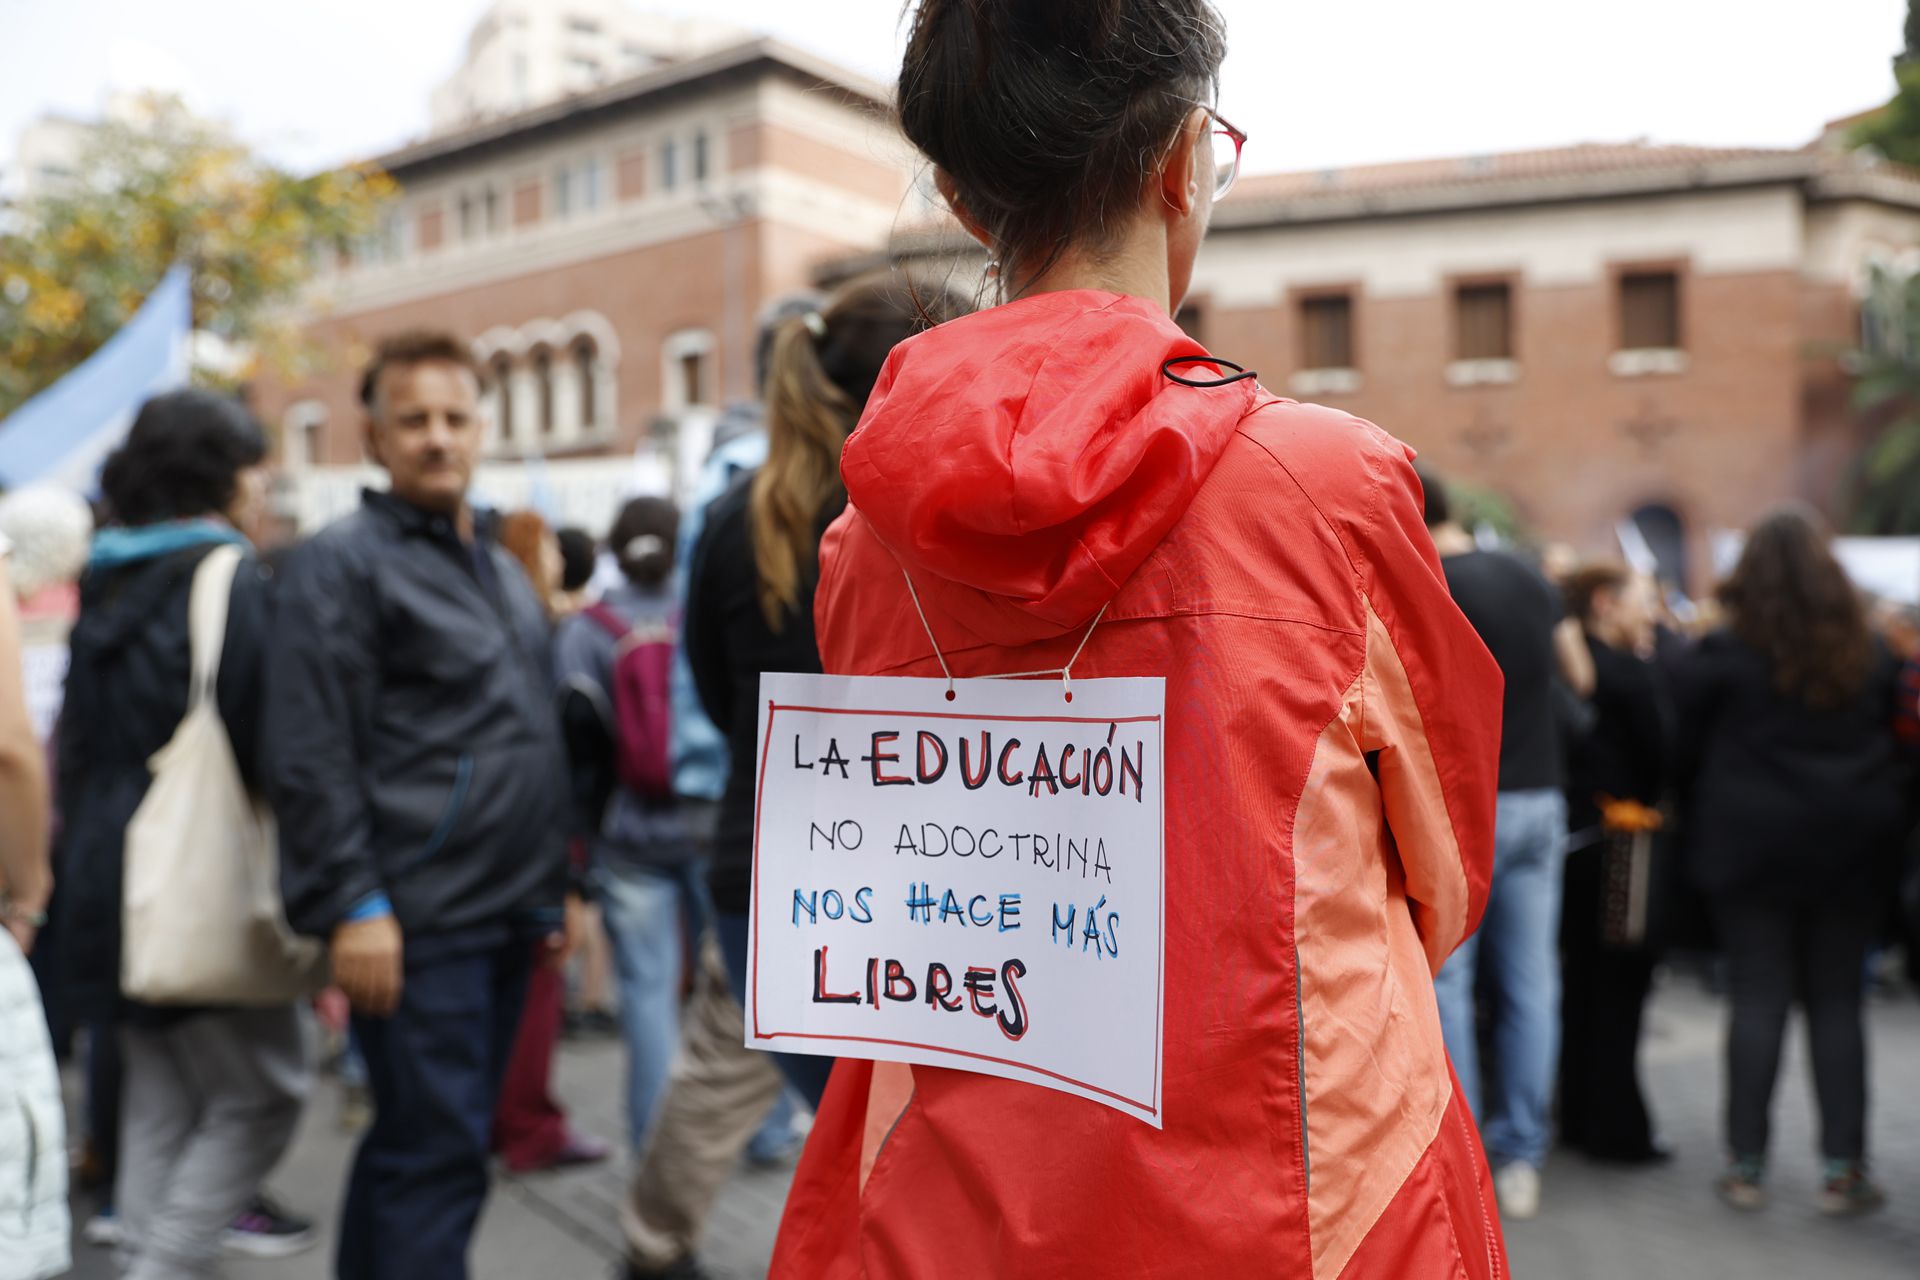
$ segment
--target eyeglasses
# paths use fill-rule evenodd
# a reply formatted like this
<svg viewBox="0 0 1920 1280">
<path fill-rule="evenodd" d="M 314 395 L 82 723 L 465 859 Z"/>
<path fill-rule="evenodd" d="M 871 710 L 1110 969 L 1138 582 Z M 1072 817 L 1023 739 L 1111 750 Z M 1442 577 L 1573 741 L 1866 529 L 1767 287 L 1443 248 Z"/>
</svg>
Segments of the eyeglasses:
<svg viewBox="0 0 1920 1280">
<path fill-rule="evenodd" d="M 1216 203 L 1223 199 L 1233 187 L 1239 175 L 1243 148 L 1248 139 L 1247 134 L 1230 123 L 1213 108 L 1203 103 L 1196 103 L 1213 121 L 1214 127 L 1212 138 L 1215 167 L 1215 183 L 1213 199 Z"/>
</svg>

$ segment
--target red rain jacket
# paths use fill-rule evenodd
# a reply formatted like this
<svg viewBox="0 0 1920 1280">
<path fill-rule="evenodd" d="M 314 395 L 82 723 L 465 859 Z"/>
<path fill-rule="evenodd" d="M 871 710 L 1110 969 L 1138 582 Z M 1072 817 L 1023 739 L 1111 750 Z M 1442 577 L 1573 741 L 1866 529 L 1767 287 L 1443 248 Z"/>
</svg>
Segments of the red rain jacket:
<svg viewBox="0 0 1920 1280">
<path fill-rule="evenodd" d="M 1500 672 L 1451 599 L 1425 526 L 1410 451 L 1376 427 L 1335 410 L 1280 400 L 1250 380 L 1202 390 L 1163 377 L 1163 361 L 1203 351 L 1152 304 L 1115 294 L 1047 293 L 962 319 L 906 342 L 892 355 L 842 463 L 852 506 L 827 534 L 816 611 L 826 671 L 848 675 L 939 675 L 900 569 L 911 572 L 940 645 L 959 676 L 1059 668 L 1103 605 L 1107 607 L 1073 675 L 1167 678 L 1164 1130 L 1067 1093 L 951 1069 L 846 1060 L 837 1066 L 787 1203 L 773 1276 L 1002 1280 L 1084 1277 L 1503 1280 L 1506 1265 L 1486 1163 L 1444 1051 L 1431 976 L 1479 920 L 1491 871 L 1501 696 Z"/>
</svg>

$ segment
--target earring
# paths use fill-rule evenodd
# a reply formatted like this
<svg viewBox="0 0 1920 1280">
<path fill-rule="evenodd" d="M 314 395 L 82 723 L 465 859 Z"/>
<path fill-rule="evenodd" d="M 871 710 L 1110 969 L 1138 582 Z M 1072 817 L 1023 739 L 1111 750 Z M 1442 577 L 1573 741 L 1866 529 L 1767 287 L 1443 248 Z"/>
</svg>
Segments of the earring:
<svg viewBox="0 0 1920 1280">
<path fill-rule="evenodd" d="M 986 263 L 984 271 L 985 279 L 989 281 L 998 281 L 1001 274 L 1001 261 L 997 258 L 992 258 Z"/>
</svg>

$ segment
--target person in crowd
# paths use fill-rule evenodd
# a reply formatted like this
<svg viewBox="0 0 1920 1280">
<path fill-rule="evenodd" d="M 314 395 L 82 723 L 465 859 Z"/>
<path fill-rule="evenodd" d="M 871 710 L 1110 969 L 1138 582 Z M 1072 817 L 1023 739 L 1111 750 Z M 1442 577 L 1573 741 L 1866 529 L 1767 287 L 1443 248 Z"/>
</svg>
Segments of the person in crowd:
<svg viewBox="0 0 1920 1280">
<path fill-rule="evenodd" d="M 730 766 L 725 736 L 706 716 L 696 689 L 683 641 L 674 669 L 673 755 L 676 793 L 685 801 L 701 842 L 710 844 Z M 681 520 L 675 568 L 675 597 L 684 612 L 688 589 L 687 572 L 713 502 L 730 490 L 740 477 L 764 464 L 768 449 L 764 404 L 758 401 L 732 404 L 716 427 L 715 444 Z M 775 338 L 785 321 L 818 311 L 825 299 L 815 292 L 803 291 L 774 300 L 760 316 L 755 351 L 755 385 L 763 401 L 767 393 Z"/>
<path fill-rule="evenodd" d="M 495 1114 L 492 1146 L 510 1172 L 524 1174 L 597 1163 L 609 1157 L 612 1148 L 598 1139 L 575 1130 L 551 1089 L 551 1073 L 564 1013 L 566 979 L 558 965 L 536 963 L 531 970 L 519 1027 Z M 541 516 L 531 511 L 516 511 L 501 517 L 500 544 L 516 560 L 552 619 L 562 602 L 565 564 L 559 540 Z M 545 948 L 544 938 L 532 945 Z"/>
<path fill-rule="evenodd" d="M 560 599 L 554 611 L 557 618 L 570 617 L 590 603 L 590 587 L 598 566 L 599 548 L 592 534 L 576 526 L 558 529 L 557 535 L 562 565 L 560 576 Z"/>
<path fill-rule="evenodd" d="M 920 295 L 903 281 L 874 279 L 854 282 L 815 311 L 788 318 L 775 333 L 767 371 L 768 457 L 711 506 L 690 574 L 685 647 L 705 712 L 724 731 L 731 760 L 753 760 L 760 675 L 767 671 L 820 671 L 812 608 L 821 534 L 846 505 L 837 463 L 891 349 L 916 331 L 960 311 L 960 301 L 941 290 Z M 710 881 L 716 912 L 715 944 L 707 946 L 685 1037 L 653 1141 L 635 1174 L 626 1226 L 634 1276 L 695 1274 L 691 1258 L 713 1198 L 766 1110 L 782 1095 L 783 1077 L 811 1105 L 820 1099 L 832 1060 L 751 1052 L 741 1057 L 754 804 L 752 769 L 731 769 L 721 803 Z"/>
<path fill-rule="evenodd" d="M 558 535 L 541 515 L 531 510 L 509 512 L 500 518 L 499 543 L 518 563 L 536 592 L 551 621 L 560 617 L 566 562 Z"/>
<path fill-rule="evenodd" d="M 111 523 L 97 534 L 84 580 L 58 734 L 58 790 L 63 816 L 58 858 L 69 890 L 63 897 L 64 968 L 77 1017 L 117 1024 L 123 1076 L 114 1203 L 120 1245 L 136 1280 L 205 1276 L 229 1243 L 266 1255 L 296 1251 L 312 1241 L 310 1228 L 259 1197 L 259 1187 L 291 1141 L 312 1078 L 299 1006 L 236 1009 L 161 1008 L 135 1004 L 120 995 L 123 860 L 126 831 L 152 779 L 148 761 L 173 737 L 190 703 L 189 594 L 199 561 L 221 544 L 249 546 L 243 534 L 265 499 L 266 438 L 238 400 L 195 389 L 158 396 L 142 406 L 123 445 L 106 461 L 100 484 Z M 215 694 L 244 781 L 257 786 L 270 608 L 268 576 L 257 561 L 248 560 L 233 581 Z"/>
<path fill-rule="evenodd" d="M 1864 958 L 1880 917 L 1878 885 L 1904 834 L 1904 774 L 1892 726 L 1896 700 L 1895 664 L 1867 627 L 1862 604 L 1811 511 L 1791 506 L 1773 512 L 1753 527 L 1736 568 L 1718 592 L 1725 623 L 1702 639 L 1674 676 L 1690 871 L 1708 898 L 1728 966 L 1731 1014 L 1727 1046 L 1727 1143 L 1731 1164 L 1717 1186 L 1730 1205 L 1751 1211 L 1765 1206 L 1771 1106 L 1788 1015 L 1796 997 L 1805 1004 L 1826 1171 L 1819 1208 L 1837 1216 L 1869 1211 L 1885 1200 L 1867 1165 L 1867 1066 L 1862 1011 Z"/>
<path fill-rule="evenodd" d="M 78 581 L 86 565 L 94 527 L 90 505 L 77 494 L 54 485 L 31 485 L 0 495 L 0 542 L 12 547 L 7 562 L 12 586 L 10 598 L 17 602 L 20 656 L 29 718 L 37 741 L 51 762 L 69 658 L 69 636 L 79 608 Z M 65 1062 L 73 1039 L 73 1025 L 59 991 L 59 967 L 52 962 L 61 950 L 57 928 L 59 913 L 57 897 L 45 905 L 48 926 L 39 932 L 39 945 L 31 958 L 58 1058 Z M 52 823 L 57 827 L 57 804 Z M 56 865 L 54 881 L 61 879 Z"/>
<path fill-rule="evenodd" d="M 700 879 L 704 870 L 683 803 L 672 794 L 669 776 L 651 794 L 622 773 L 619 760 L 647 744 L 621 741 L 623 735 L 666 737 L 668 705 L 652 723 L 622 713 L 621 700 L 638 690 L 621 691 L 620 663 L 648 661 L 639 646 L 662 643 L 667 660 L 678 643 L 679 619 L 671 591 L 678 512 L 668 500 L 645 496 L 625 503 L 608 538 L 625 580 L 598 603 L 562 625 L 555 650 L 573 784 L 572 832 L 590 848 L 591 881 L 614 945 L 622 1027 L 628 1052 L 627 1109 L 631 1150 L 640 1153 L 678 1042 L 684 958 L 703 936 L 709 909 Z"/>
<path fill-rule="evenodd" d="M 1550 1111 L 1559 1050 L 1561 994 L 1558 949 L 1567 825 L 1558 706 L 1565 685 L 1578 700 L 1592 693 L 1592 663 L 1577 620 L 1566 618 L 1560 595 L 1532 566 L 1509 552 L 1480 548 L 1452 515 L 1449 496 L 1440 478 L 1423 472 L 1425 516 L 1454 600 L 1489 649 L 1504 675 L 1495 860 L 1485 919 L 1439 973 L 1436 984 L 1446 1045 L 1484 1138 L 1503 1215 L 1521 1221 L 1538 1213 L 1541 1171 L 1550 1142 Z M 1482 987 L 1491 991 L 1492 1096 L 1483 1103 L 1476 996 Z"/>
<path fill-rule="evenodd" d="M 1652 665 L 1657 588 L 1650 578 L 1612 563 L 1573 569 L 1564 582 L 1568 611 L 1581 625 L 1595 674 L 1592 727 L 1571 744 L 1566 776 L 1569 840 L 1561 934 L 1563 984 L 1560 1095 L 1561 1140 L 1595 1159 L 1632 1164 L 1665 1160 L 1671 1153 L 1658 1141 L 1639 1080 L 1638 1055 L 1643 1009 L 1652 984 L 1658 940 L 1649 923 L 1666 869 L 1656 861 L 1670 769 L 1672 727 L 1667 695 Z"/>
<path fill-rule="evenodd" d="M 1232 186 L 1244 137 L 1213 110 L 1226 39 L 1207 0 L 923 0 L 914 9 L 896 102 L 957 220 L 986 246 L 1007 302 L 909 339 L 890 358 L 840 466 L 851 505 L 826 534 L 814 610 L 827 673 L 963 678 L 1063 668 L 1075 676 L 1166 679 L 1163 1128 L 1067 1093 L 955 1069 L 844 1059 L 836 1065 L 786 1207 L 771 1274 L 813 1280 L 861 1275 L 878 1258 L 891 1274 L 1018 1277 L 1078 1271 L 1146 1276 L 1505 1276 L 1488 1170 L 1446 1056 L 1431 978 L 1478 920 L 1492 866 L 1499 672 L 1455 604 L 1425 530 L 1409 449 L 1346 412 L 1285 402 L 1210 354 L 1175 323 L 1216 198 Z M 748 606 L 785 605 L 782 577 L 763 576 Z M 814 513 L 789 505 L 773 525 L 790 531 Z M 830 312 L 819 351 L 840 340 Z"/>
<path fill-rule="evenodd" d="M 49 808 L 45 760 L 25 691 L 20 627 L 8 539 L 0 533 L 0 816 L 0 992 L 0 1223 L 0 1275 L 35 1280 L 66 1274 L 70 1264 L 65 1117 L 52 1039 L 29 961 L 46 920 L 54 882 L 48 844 Z M 4 502 L 0 500 L 0 528 L 6 524 Z"/>
<path fill-rule="evenodd" d="M 466 343 L 450 334 L 409 330 L 381 341 L 360 383 L 368 449 L 391 485 L 286 557 L 268 681 L 269 778 L 280 821 L 286 913 L 296 931 L 330 940 L 335 979 L 353 1005 L 353 1033 L 365 1056 L 376 1110 L 350 1174 L 335 1266 L 342 1280 L 453 1280 L 466 1275 L 466 1250 L 488 1189 L 491 1124 L 534 961 L 533 943 L 545 940 L 548 964 L 563 961 L 573 911 L 563 833 L 565 779 L 543 602 L 498 541 L 497 518 L 467 500 L 480 438 L 480 376 Z"/>
</svg>

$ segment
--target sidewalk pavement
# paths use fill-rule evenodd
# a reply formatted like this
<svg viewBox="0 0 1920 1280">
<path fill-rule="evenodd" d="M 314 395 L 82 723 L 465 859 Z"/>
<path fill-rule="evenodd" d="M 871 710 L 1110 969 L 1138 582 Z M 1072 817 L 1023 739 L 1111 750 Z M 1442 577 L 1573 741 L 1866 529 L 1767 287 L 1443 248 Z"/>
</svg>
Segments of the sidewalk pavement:
<svg viewBox="0 0 1920 1280">
<path fill-rule="evenodd" d="M 1888 1210 L 1852 1223 L 1823 1220 L 1812 1207 L 1819 1169 L 1814 1151 L 1810 1085 L 1798 1021 L 1776 1103 L 1774 1206 L 1761 1215 L 1738 1215 L 1718 1204 L 1711 1186 L 1719 1167 L 1721 1005 L 1688 980 L 1666 983 L 1651 1010 L 1645 1059 L 1649 1095 L 1678 1158 L 1655 1170 L 1620 1170 L 1557 1154 L 1547 1167 L 1541 1216 L 1508 1228 L 1511 1271 L 1516 1280 L 1913 1280 L 1920 1275 L 1920 1006 L 1910 994 L 1873 1003 L 1873 1139 L 1877 1170 L 1893 1198 Z M 594 1280 L 611 1275 L 619 1253 L 618 1212 L 625 1186 L 624 1161 L 589 1170 L 499 1181 L 490 1200 L 471 1261 L 474 1280 Z M 712 1219 L 703 1257 L 716 1275 L 731 1280 L 764 1276 L 790 1171 L 741 1171 L 729 1185 Z M 329 1084 L 318 1091 L 292 1153 L 270 1181 L 274 1194 L 330 1232 L 352 1143 L 337 1127 L 337 1093 Z M 615 1041 L 564 1046 L 557 1069 L 557 1086 L 580 1128 L 612 1141 L 621 1134 L 621 1050 Z M 314 1251 L 282 1262 L 234 1261 L 227 1269 L 228 1280 L 330 1280 L 330 1233 Z M 77 1244 L 77 1280 L 110 1280 L 112 1269 L 106 1253 Z"/>
</svg>

